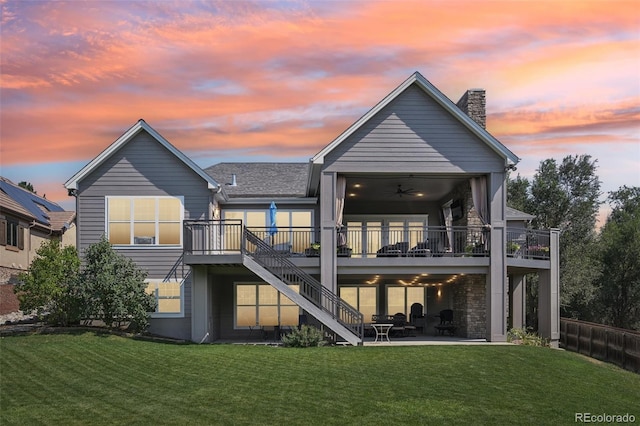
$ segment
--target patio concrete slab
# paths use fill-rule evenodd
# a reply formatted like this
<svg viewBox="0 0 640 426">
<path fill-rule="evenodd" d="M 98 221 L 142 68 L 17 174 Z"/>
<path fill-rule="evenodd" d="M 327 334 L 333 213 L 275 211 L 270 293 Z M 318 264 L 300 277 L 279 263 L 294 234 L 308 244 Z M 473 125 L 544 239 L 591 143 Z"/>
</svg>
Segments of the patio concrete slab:
<svg viewBox="0 0 640 426">
<path fill-rule="evenodd" d="M 417 338 L 400 338 L 392 339 L 388 342 L 375 342 L 373 338 L 365 338 L 363 345 L 366 346 L 376 346 L 380 347 L 389 346 L 416 346 L 439 345 L 512 345 L 512 343 L 506 342 L 489 342 L 484 339 L 468 339 L 452 337 L 419 337 Z"/>
</svg>

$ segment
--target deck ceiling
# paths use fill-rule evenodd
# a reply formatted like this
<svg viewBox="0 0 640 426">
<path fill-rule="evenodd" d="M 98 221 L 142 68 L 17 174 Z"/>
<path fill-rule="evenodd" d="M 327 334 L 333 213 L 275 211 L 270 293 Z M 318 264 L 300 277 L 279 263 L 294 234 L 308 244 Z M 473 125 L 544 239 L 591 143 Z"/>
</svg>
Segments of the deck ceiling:
<svg viewBox="0 0 640 426">
<path fill-rule="evenodd" d="M 453 284 L 465 274 L 420 274 L 416 275 L 408 274 L 378 275 L 372 274 L 366 275 L 362 274 L 360 275 L 350 275 L 346 278 L 339 279 L 339 284 L 343 285 L 350 284 L 393 285 L 422 286 L 436 286 L 449 284 Z"/>
<path fill-rule="evenodd" d="M 377 174 L 347 175 L 347 184 L 346 193 L 347 199 L 374 201 L 437 201 L 442 199 L 458 185 L 469 180 L 470 176 L 461 177 L 448 175 L 440 176 L 398 173 L 396 174 Z M 399 187 L 407 193 L 398 193 Z"/>
</svg>

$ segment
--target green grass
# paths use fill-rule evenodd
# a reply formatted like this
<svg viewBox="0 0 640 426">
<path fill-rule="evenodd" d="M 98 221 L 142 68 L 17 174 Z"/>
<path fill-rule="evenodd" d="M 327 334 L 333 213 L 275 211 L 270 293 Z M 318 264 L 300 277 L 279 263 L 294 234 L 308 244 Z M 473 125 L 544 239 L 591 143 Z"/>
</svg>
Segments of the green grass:
<svg viewBox="0 0 640 426">
<path fill-rule="evenodd" d="M 73 425 L 102 424 L 134 425 L 161 424 L 321 424 L 325 425 L 454 424 L 574 424 L 574 412 L 619 414 L 632 413 L 640 422 L 640 376 L 575 354 L 538 347 L 510 346 L 329 347 L 301 349 L 260 346 L 224 345 L 176 345 L 134 340 L 117 336 L 81 332 L 74 334 L 63 334 L 5 337 L 0 340 L 0 425 L 56 424 Z"/>
</svg>

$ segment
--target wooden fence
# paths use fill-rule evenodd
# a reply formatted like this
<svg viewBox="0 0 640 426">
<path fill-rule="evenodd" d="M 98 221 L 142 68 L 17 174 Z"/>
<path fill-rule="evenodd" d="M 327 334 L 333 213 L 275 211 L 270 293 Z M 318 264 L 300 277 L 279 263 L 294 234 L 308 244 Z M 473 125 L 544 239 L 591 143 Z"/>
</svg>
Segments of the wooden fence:
<svg viewBox="0 0 640 426">
<path fill-rule="evenodd" d="M 601 325 L 593 323 L 564 318 L 560 319 L 560 346 L 567 350 L 579 353 L 602 361 L 609 362 L 636 373 L 640 373 L 640 332 Z"/>
</svg>

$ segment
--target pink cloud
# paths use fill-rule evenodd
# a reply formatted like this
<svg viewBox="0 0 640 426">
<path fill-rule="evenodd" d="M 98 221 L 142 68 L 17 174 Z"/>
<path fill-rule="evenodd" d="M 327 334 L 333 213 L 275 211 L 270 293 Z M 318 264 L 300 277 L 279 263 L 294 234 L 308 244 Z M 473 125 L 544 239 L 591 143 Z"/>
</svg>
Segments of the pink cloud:
<svg viewBox="0 0 640 426">
<path fill-rule="evenodd" d="M 0 139 L 3 164 L 41 163 L 91 159 L 139 118 L 144 118 L 181 149 L 192 151 L 218 150 L 222 156 L 228 147 L 258 156 L 277 152 L 307 159 L 341 132 L 416 69 L 455 101 L 469 86 L 487 88 L 488 129 L 511 147 L 522 149 L 535 142 L 538 155 L 556 155 L 569 147 L 638 142 L 640 49 L 637 8 L 633 2 L 558 2 L 485 2 L 453 1 L 335 2 L 282 3 L 262 2 L 134 2 L 128 5 L 105 2 L 2 2 L 2 23 Z"/>
</svg>

